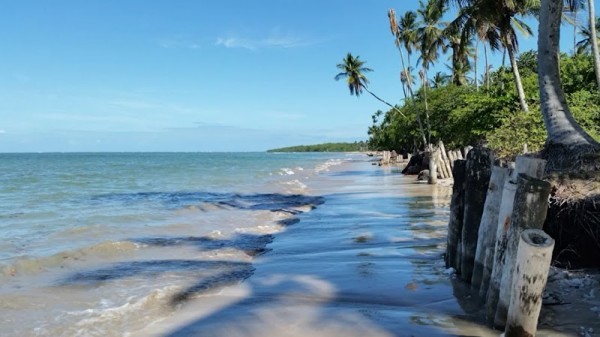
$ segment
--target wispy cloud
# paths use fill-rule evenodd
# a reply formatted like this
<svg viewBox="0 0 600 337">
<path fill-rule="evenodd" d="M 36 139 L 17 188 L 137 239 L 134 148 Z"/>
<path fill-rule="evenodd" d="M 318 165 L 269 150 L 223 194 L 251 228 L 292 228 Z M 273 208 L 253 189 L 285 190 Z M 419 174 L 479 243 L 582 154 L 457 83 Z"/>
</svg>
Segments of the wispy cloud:
<svg viewBox="0 0 600 337">
<path fill-rule="evenodd" d="M 201 48 L 201 44 L 197 42 L 192 39 L 180 37 L 172 37 L 168 38 L 163 38 L 158 41 L 159 46 L 166 49 L 177 48 L 197 49 Z"/>
<path fill-rule="evenodd" d="M 7 132 L 5 130 L 1 129 L 0 130 L 0 134 L 4 134 Z"/>
<path fill-rule="evenodd" d="M 277 48 L 284 49 L 305 47 L 317 44 L 319 41 L 291 35 L 287 34 L 282 34 L 276 30 L 276 31 L 268 36 L 261 38 L 248 38 L 235 35 L 231 35 L 217 38 L 215 44 L 218 46 L 222 46 L 228 48 L 239 48 L 251 50 L 257 50 L 263 48 Z"/>
</svg>

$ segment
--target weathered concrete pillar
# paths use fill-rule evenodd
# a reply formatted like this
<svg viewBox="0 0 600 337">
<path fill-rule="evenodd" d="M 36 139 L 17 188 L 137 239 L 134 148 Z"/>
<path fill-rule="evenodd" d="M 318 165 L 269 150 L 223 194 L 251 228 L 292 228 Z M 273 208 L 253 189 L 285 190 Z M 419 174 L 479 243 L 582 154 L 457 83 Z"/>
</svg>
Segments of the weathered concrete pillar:
<svg viewBox="0 0 600 337">
<path fill-rule="evenodd" d="M 463 225 L 464 207 L 465 178 L 466 168 L 466 160 L 456 160 L 454 164 L 453 174 L 454 178 L 453 190 L 451 198 L 450 211 L 447 239 L 446 266 L 448 268 L 453 267 L 458 273 L 460 270 L 460 253 L 462 229 Z"/>
<path fill-rule="evenodd" d="M 471 288 L 479 292 L 483 289 L 485 289 L 481 297 L 484 300 L 489 286 L 489 278 L 491 274 L 498 222 L 498 218 L 504 184 L 509 173 L 509 169 L 494 165 L 489 183 L 478 235 L 478 239 L 473 274 L 471 281 Z"/>
<path fill-rule="evenodd" d="M 454 156 L 454 152 L 452 151 L 448 151 L 447 154 L 448 158 L 450 162 L 451 168 L 452 170 L 454 167 L 454 161 L 458 159 Z"/>
<path fill-rule="evenodd" d="M 448 178 L 452 178 L 452 170 L 449 158 L 447 155 L 447 153 L 443 142 L 440 140 L 438 143 L 439 149 L 440 147 L 440 152 L 442 160 L 444 163 L 446 170 L 446 171 L 448 174 Z"/>
<path fill-rule="evenodd" d="M 508 231 L 504 268 L 501 275 L 499 298 L 495 319 L 495 326 L 504 327 L 506 323 L 506 319 L 512 291 L 513 291 L 512 284 L 517 257 L 517 250 L 521 234 L 526 229 L 541 229 L 546 218 L 548 207 L 548 200 L 551 188 L 551 184 L 546 181 L 530 177 L 523 174 L 519 174 L 517 180 L 517 188 L 515 196 L 511 222 Z"/>
<path fill-rule="evenodd" d="M 438 178 L 438 170 L 436 156 L 437 158 L 437 152 L 436 154 L 437 149 L 432 149 L 434 148 L 430 147 L 429 158 L 429 172 L 430 172 L 428 180 L 428 184 L 437 184 Z"/>
<path fill-rule="evenodd" d="M 536 178 L 540 179 L 543 175 L 545 167 L 545 161 L 540 159 L 528 157 L 520 156 L 516 158 L 515 168 L 507 179 L 504 186 L 502 199 L 499 211 L 496 238 L 492 268 L 492 272 L 490 277 L 489 286 L 486 297 L 486 317 L 489 325 L 494 325 L 498 304 L 502 272 L 504 271 L 505 255 L 508 237 L 508 230 L 511 226 L 514 201 L 517 188 L 516 179 L 519 173 Z"/>
<path fill-rule="evenodd" d="M 444 179 L 450 178 L 452 176 L 451 169 L 446 163 L 442 154 L 443 153 L 441 149 L 439 147 L 438 149 L 438 165 L 440 165 L 442 167 L 444 175 Z"/>
<path fill-rule="evenodd" d="M 533 229 L 527 229 L 521 234 L 518 246 L 516 270 L 513 280 L 512 289 L 516 290 L 511 293 L 510 304 L 505 332 L 505 337 L 532 337 L 536 335 L 538 321 L 542 303 L 543 291 L 546 285 L 554 244 L 554 240 L 541 230 Z"/>
<path fill-rule="evenodd" d="M 465 191 L 464 212 L 464 216 L 462 232 L 461 267 L 461 278 L 467 282 L 471 282 L 477 245 L 479 228 L 491 174 L 491 170 L 493 163 L 493 155 L 490 149 L 481 147 L 476 147 L 471 150 L 467 157 L 465 183 L 467 187 Z"/>
</svg>

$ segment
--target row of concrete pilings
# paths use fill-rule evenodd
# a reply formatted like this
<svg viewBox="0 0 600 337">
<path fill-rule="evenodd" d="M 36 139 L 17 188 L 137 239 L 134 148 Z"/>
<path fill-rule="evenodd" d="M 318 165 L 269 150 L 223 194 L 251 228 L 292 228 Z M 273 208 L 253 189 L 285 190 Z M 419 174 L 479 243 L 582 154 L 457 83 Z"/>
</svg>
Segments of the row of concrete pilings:
<svg viewBox="0 0 600 337">
<path fill-rule="evenodd" d="M 454 268 L 458 277 L 470 284 L 472 290 L 485 305 L 487 322 L 496 329 L 504 330 L 506 337 L 535 336 L 542 303 L 542 297 L 547 278 L 555 241 L 542 230 L 548 208 L 548 202 L 551 186 L 549 182 L 542 180 L 545 168 L 545 160 L 523 156 L 517 157 L 511 168 L 495 166 L 492 151 L 483 147 L 475 147 L 468 152 L 465 160 L 459 158 L 452 163 L 452 174 L 454 181 L 448 228 L 446 262 L 447 268 Z"/>
<path fill-rule="evenodd" d="M 446 267 L 455 269 L 457 276 L 470 285 L 472 290 L 486 306 L 486 318 L 489 325 L 505 332 L 505 337 L 535 336 L 554 245 L 554 240 L 542 230 L 548 208 L 548 200 L 551 188 L 551 184 L 543 179 L 546 161 L 528 156 L 520 156 L 506 167 L 494 165 L 495 159 L 490 149 L 481 146 L 447 151 L 441 141 L 426 154 L 431 172 L 429 182 L 437 184 L 437 177 L 454 179 L 447 238 Z M 384 151 L 380 164 L 404 163 L 410 165 L 410 154 L 406 160 L 392 152 Z"/>
</svg>

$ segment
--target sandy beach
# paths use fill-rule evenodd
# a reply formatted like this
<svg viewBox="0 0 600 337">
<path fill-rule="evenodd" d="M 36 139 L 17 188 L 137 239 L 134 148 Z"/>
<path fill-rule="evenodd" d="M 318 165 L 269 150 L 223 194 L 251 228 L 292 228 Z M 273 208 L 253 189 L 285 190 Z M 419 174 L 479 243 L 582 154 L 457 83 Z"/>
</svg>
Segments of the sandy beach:
<svg viewBox="0 0 600 337">
<path fill-rule="evenodd" d="M 297 215 L 299 222 L 276 235 L 269 252 L 254 261 L 255 273 L 240 285 L 210 291 L 190 299 L 178 312 L 159 323 L 148 327 L 138 335 L 171 336 L 498 336 L 499 332 L 488 329 L 483 322 L 482 311 L 465 286 L 445 269 L 442 258 L 445 248 L 450 188 L 442 186 L 433 187 L 415 182 L 414 177 L 404 177 L 394 168 L 380 168 L 372 165 L 366 159 L 335 167 L 310 187 L 310 194 L 324 196 L 325 203 L 314 210 Z M 600 331 L 597 315 L 590 307 L 590 302 L 581 306 L 555 305 L 544 308 L 539 336 L 563 336 L 594 335 L 594 331 Z M 588 293 L 597 280 L 584 276 L 588 281 L 576 284 L 569 292 L 573 298 Z M 557 290 L 570 286 L 554 282 Z M 556 278 L 569 279 L 557 271 Z"/>
</svg>

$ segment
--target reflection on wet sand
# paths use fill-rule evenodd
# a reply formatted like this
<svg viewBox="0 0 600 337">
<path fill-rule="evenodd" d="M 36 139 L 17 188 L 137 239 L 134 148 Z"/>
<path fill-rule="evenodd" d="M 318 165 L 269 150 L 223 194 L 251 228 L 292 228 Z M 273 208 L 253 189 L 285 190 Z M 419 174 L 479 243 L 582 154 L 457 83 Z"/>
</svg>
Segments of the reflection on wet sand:
<svg viewBox="0 0 600 337">
<path fill-rule="evenodd" d="M 486 328 L 478 319 L 479 305 L 468 292 L 468 287 L 446 274 L 442 257 L 446 240 L 446 228 L 449 211 L 450 188 L 415 183 L 412 177 L 402 177 L 391 169 L 384 171 L 365 162 L 341 166 L 311 186 L 313 195 L 322 195 L 324 203 L 311 212 L 299 215 L 300 223 L 277 235 L 269 247 L 270 251 L 253 262 L 254 274 L 238 286 L 225 288 L 216 295 L 205 295 L 190 299 L 175 315 L 140 332 L 138 336 L 309 336 L 313 337 L 368 336 L 498 336 L 498 332 Z"/>
</svg>

